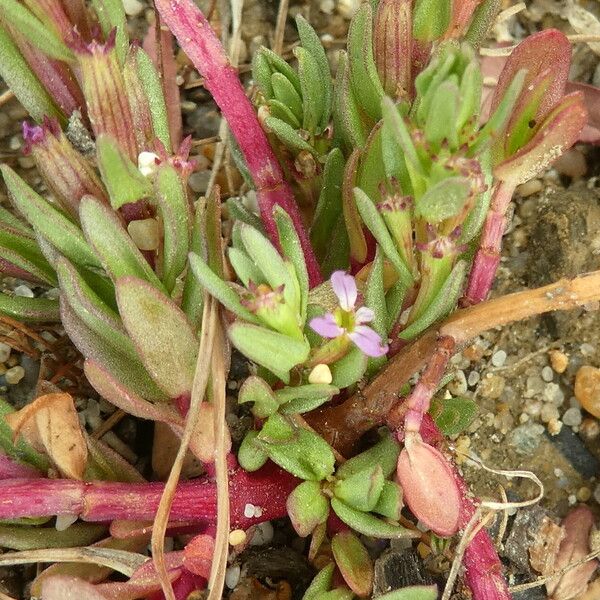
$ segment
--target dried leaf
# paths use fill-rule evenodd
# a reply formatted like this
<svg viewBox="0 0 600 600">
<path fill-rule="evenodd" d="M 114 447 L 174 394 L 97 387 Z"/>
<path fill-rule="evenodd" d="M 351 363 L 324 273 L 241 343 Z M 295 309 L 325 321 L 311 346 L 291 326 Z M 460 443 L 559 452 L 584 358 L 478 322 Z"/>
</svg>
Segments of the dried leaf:
<svg viewBox="0 0 600 600">
<path fill-rule="evenodd" d="M 61 575 L 52 577 L 44 581 L 42 588 L 42 600 L 77 600 L 83 598 L 87 600 L 107 600 L 107 597 L 97 590 L 95 586 L 79 578 Z"/>
<path fill-rule="evenodd" d="M 68 478 L 82 480 L 87 461 L 87 446 L 81 428 L 77 412 L 74 406 L 73 399 L 69 394 L 59 393 L 52 393 L 40 397 L 19 411 L 5 417 L 14 432 L 15 436 L 22 434 L 28 442 L 48 455 L 62 474 Z"/>
</svg>

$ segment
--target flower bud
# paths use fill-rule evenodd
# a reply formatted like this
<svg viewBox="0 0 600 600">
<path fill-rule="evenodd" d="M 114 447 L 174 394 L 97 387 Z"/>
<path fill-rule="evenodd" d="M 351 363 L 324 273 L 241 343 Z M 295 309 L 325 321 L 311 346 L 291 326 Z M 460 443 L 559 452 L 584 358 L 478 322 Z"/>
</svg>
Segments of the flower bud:
<svg viewBox="0 0 600 600">
<path fill-rule="evenodd" d="M 25 152 L 32 155 L 46 183 L 63 209 L 77 219 L 80 199 L 85 195 L 91 195 L 102 201 L 107 201 L 106 193 L 102 184 L 88 160 L 75 150 L 60 128 L 57 121 L 46 118 L 41 126 L 31 126 L 27 122 L 23 122 L 23 135 L 25 142 Z"/>
<path fill-rule="evenodd" d="M 412 0 L 380 0 L 374 22 L 373 48 L 375 61 L 379 76 L 386 93 L 395 99 L 409 99 L 412 95 L 412 75 L 411 71 L 412 55 Z"/>
</svg>

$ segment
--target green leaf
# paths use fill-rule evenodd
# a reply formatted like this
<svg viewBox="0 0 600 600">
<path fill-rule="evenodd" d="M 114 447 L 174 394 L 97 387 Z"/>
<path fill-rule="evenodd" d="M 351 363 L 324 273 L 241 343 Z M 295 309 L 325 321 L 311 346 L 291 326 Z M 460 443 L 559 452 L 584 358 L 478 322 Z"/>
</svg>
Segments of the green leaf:
<svg viewBox="0 0 600 600">
<path fill-rule="evenodd" d="M 113 281 L 125 276 L 133 276 L 147 281 L 160 290 L 165 289 L 146 260 L 127 233 L 116 214 L 109 208 L 91 196 L 85 196 L 80 203 L 80 214 L 81 224 L 86 237 L 100 259 L 105 269 L 110 275 Z"/>
<path fill-rule="evenodd" d="M 0 543 L 2 547 L 20 551 L 55 548 L 65 548 L 90 545 L 107 535 L 107 526 L 103 524 L 79 523 L 71 524 L 66 530 L 58 530 L 54 527 L 37 527 L 13 525 L 0 525 Z"/>
<path fill-rule="evenodd" d="M 359 511 L 368 512 L 372 511 L 376 505 L 383 488 L 384 482 L 384 477 L 381 465 L 375 464 L 344 479 L 339 479 L 336 483 L 334 489 L 334 493 L 337 498 L 346 504 Z"/>
<path fill-rule="evenodd" d="M 295 530 L 300 537 L 305 537 L 311 534 L 316 526 L 326 521 L 329 513 L 329 503 L 326 497 L 322 494 L 320 482 L 315 481 L 304 481 L 293 490 L 288 497 L 286 504 L 288 514 Z"/>
<path fill-rule="evenodd" d="M 458 131 L 457 120 L 459 108 L 459 89 L 455 80 L 449 79 L 440 84 L 433 95 L 430 107 L 425 124 L 425 128 L 424 132 L 426 141 L 438 148 L 444 140 L 448 141 L 450 148 L 457 148 L 458 144 Z"/>
<path fill-rule="evenodd" d="M 398 335 L 400 339 L 409 340 L 413 338 L 435 322 L 441 319 L 454 309 L 462 292 L 463 284 L 467 266 L 467 262 L 462 260 L 457 262 L 438 293 L 419 317 Z"/>
<path fill-rule="evenodd" d="M 269 69 L 269 73 L 268 77 L 269 83 L 263 90 L 267 98 L 271 98 L 273 94 L 272 88 L 270 87 L 271 77 L 273 73 L 278 72 L 284 75 L 292 84 L 300 96 L 302 94 L 300 80 L 298 75 L 288 63 L 273 51 L 262 46 L 257 53 L 257 57 L 260 55 L 259 59 L 262 63 L 261 67 L 266 64 Z M 259 80 L 257 77 L 258 84 L 262 86 L 262 72 Z M 264 74 L 264 66 L 263 71 Z"/>
<path fill-rule="evenodd" d="M 273 212 L 274 219 L 276 224 L 282 251 L 284 255 L 291 262 L 299 286 L 300 298 L 300 316 L 302 325 L 305 322 L 307 307 L 309 288 L 309 279 L 303 250 L 295 227 L 289 215 L 280 206 L 276 206 Z"/>
<path fill-rule="evenodd" d="M 124 63 L 129 45 L 129 41 L 126 16 L 124 9 L 122 0 L 91 0 L 91 4 L 94 9 L 103 32 L 104 36 L 107 37 L 113 28 L 117 27 L 116 40 L 116 46 L 119 58 L 120 64 Z"/>
<path fill-rule="evenodd" d="M 277 411 L 279 407 L 279 403 L 274 393 L 269 385 L 262 379 L 256 376 L 250 376 L 244 382 L 239 390 L 238 399 L 238 403 L 242 403 L 253 402 L 252 412 L 254 416 L 260 419 L 265 419 Z"/>
<path fill-rule="evenodd" d="M 100 263 L 86 241 L 78 227 L 69 219 L 40 196 L 30 187 L 7 165 L 1 165 L 0 168 L 9 192 L 12 203 L 34 228 L 38 232 L 57 248 L 65 256 L 80 265 L 99 267 Z"/>
<path fill-rule="evenodd" d="M 169 128 L 168 115 L 163 88 L 159 75 L 154 64 L 146 52 L 139 48 L 136 54 L 136 62 L 137 72 L 143 87 L 151 113 L 153 130 L 155 135 L 162 143 L 168 153 L 172 152 L 172 148 Z"/>
<path fill-rule="evenodd" d="M 59 258 L 56 266 L 59 279 L 61 292 L 75 313 L 90 330 L 96 335 L 103 339 L 106 344 L 133 359 L 138 357 L 130 339 L 126 334 L 118 315 L 103 302 L 81 276 L 77 270 L 64 258 Z"/>
<path fill-rule="evenodd" d="M 242 251 L 234 247 L 230 247 L 228 250 L 228 254 L 229 260 L 237 276 L 246 288 L 248 287 L 250 282 L 257 284 L 265 283 L 263 275 L 253 261 Z"/>
<path fill-rule="evenodd" d="M 440 430 L 447 436 L 456 436 L 466 429 L 477 413 L 477 405 L 473 400 L 462 397 L 455 397 L 445 399 L 435 398 L 431 405 L 430 412 Z"/>
<path fill-rule="evenodd" d="M 395 471 L 398 458 L 400 451 L 399 445 L 388 430 L 384 430 L 381 440 L 376 444 L 367 450 L 348 460 L 338 467 L 336 473 L 336 477 L 342 479 L 347 479 L 366 470 L 374 465 L 380 465 L 383 471 L 384 477 L 388 477 Z"/>
<path fill-rule="evenodd" d="M 383 258 L 380 246 L 377 246 L 375 258 L 372 263 L 366 286 L 364 293 L 364 304 L 374 312 L 375 316 L 370 325 L 381 337 L 385 341 L 388 335 L 388 323 L 387 306 L 385 294 L 384 283 Z M 387 361 L 386 356 L 375 358 L 371 358 L 369 363 L 370 367 L 370 372 L 375 372 Z"/>
<path fill-rule="evenodd" d="M 265 51 L 268 50 L 264 47 L 260 47 L 254 55 L 252 62 L 252 76 L 260 91 L 267 100 L 274 96 L 271 80 L 273 71 L 271 67 Z"/>
<path fill-rule="evenodd" d="M 201 257 L 194 253 L 190 253 L 189 258 L 190 266 L 193 273 L 203 287 L 226 308 L 241 318 L 252 323 L 259 323 L 259 320 L 241 304 L 238 294 L 224 281 L 217 276 L 209 267 Z"/>
<path fill-rule="evenodd" d="M 262 233 L 243 223 L 240 228 L 241 235 L 246 251 L 264 275 L 269 285 L 274 289 L 282 285 L 284 286 L 283 293 L 284 299 L 294 311 L 299 310 L 301 303 L 299 295 L 299 282 L 293 276 L 288 269 L 285 262 L 271 242 Z"/>
<path fill-rule="evenodd" d="M 103 181 L 108 191 L 112 207 L 116 210 L 129 203 L 133 203 L 149 196 L 152 192 L 152 188 L 148 179 L 142 175 L 138 169 L 121 149 L 118 143 L 109 134 L 100 134 L 96 141 L 96 153 L 99 167 Z"/>
<path fill-rule="evenodd" d="M 289 380 L 289 372 L 293 367 L 306 361 L 310 351 L 310 347 L 306 341 L 300 341 L 262 327 L 245 323 L 237 322 L 228 328 L 228 336 L 236 348 L 249 359 L 269 370 L 287 384 Z"/>
<path fill-rule="evenodd" d="M 200 328 L 202 317 L 204 301 L 204 289 L 195 273 L 190 265 L 185 278 L 181 304 L 182 309 L 196 329 Z M 191 252 L 189 258 L 206 255 L 206 247 L 204 227 L 204 218 L 206 211 L 206 205 L 198 200 L 193 218 L 193 221 L 190 246 Z M 216 275 L 217 280 L 221 281 Z"/>
<path fill-rule="evenodd" d="M 435 584 L 430 586 L 411 586 L 391 591 L 378 597 L 378 600 L 437 600 L 438 596 L 438 588 Z"/>
<path fill-rule="evenodd" d="M 167 397 L 155 384 L 139 360 L 133 360 L 123 352 L 117 351 L 91 330 L 77 315 L 67 301 L 63 297 L 60 304 L 60 313 L 61 321 L 67 334 L 75 346 L 87 359 L 91 359 L 97 363 L 125 387 L 151 402 L 163 402 Z"/>
<path fill-rule="evenodd" d="M 323 92 L 323 110 L 321 119 L 319 125 L 319 130 L 322 131 L 328 126 L 331 114 L 331 107 L 333 91 L 332 86 L 331 73 L 327 57 L 319 37 L 313 28 L 301 14 L 296 16 L 296 23 L 302 47 L 308 51 L 314 59 L 319 69 L 321 88 Z"/>
<path fill-rule="evenodd" d="M 357 100 L 350 84 L 350 68 L 347 53 L 341 51 L 339 56 L 338 67 L 334 89 L 333 106 L 334 134 L 338 143 L 342 143 L 349 152 L 355 148 L 362 148 L 366 142 L 367 136 L 366 128 L 359 109 Z"/>
<path fill-rule="evenodd" d="M 352 600 L 354 597 L 354 593 L 348 589 L 344 588 L 336 588 L 330 591 L 319 594 L 315 597 L 315 600 Z"/>
<path fill-rule="evenodd" d="M 58 118 L 64 123 L 64 117 L 52 99 L 24 59 L 19 50 L 6 30 L 0 24 L 0 54 L 2 58 L 0 62 L 0 75 L 4 81 L 13 92 L 21 104 L 37 122 L 41 122 L 45 116 Z"/>
<path fill-rule="evenodd" d="M 452 13 L 452 0 L 416 0 L 413 12 L 413 35 L 415 39 L 424 42 L 431 42 L 441 38 L 448 28 Z"/>
<path fill-rule="evenodd" d="M 480 112 L 483 81 L 483 77 L 480 66 L 476 60 L 472 60 L 468 65 L 463 73 L 460 84 L 460 98 L 458 114 L 456 122 L 458 131 L 462 130 L 469 120 L 472 119 L 471 131 L 475 129 L 478 125 L 478 119 Z"/>
<path fill-rule="evenodd" d="M 183 312 L 168 298 L 144 280 L 129 276 L 120 278 L 116 281 L 117 301 L 123 322 L 137 349 L 142 362 L 158 386 L 172 398 L 191 393 L 198 349 L 198 341 L 193 329 Z"/>
<path fill-rule="evenodd" d="M 15 0 L 0 0 L 0 12 L 5 20 L 13 27 L 30 43 L 49 57 L 54 59 L 68 62 L 74 60 L 74 55 L 61 39 L 55 35 L 51 28 L 47 27 L 33 14 L 26 7 Z"/>
<path fill-rule="evenodd" d="M 30 298 L 15 296 L 9 296 L 0 292 L 0 313 L 4 314 L 19 321 L 35 323 L 42 322 L 60 322 L 59 305 L 58 300 L 43 298 Z"/>
<path fill-rule="evenodd" d="M 259 446 L 255 442 L 259 432 L 254 430 L 250 430 L 243 439 L 237 454 L 237 459 L 241 467 L 245 470 L 251 472 L 258 470 L 265 464 L 268 459 L 268 454 Z"/>
<path fill-rule="evenodd" d="M 436 224 L 446 219 L 457 216 L 463 209 L 471 193 L 471 186 L 468 177 L 456 177 L 444 179 L 428 189 L 425 194 L 416 200 L 415 205 L 415 216 L 423 218 L 426 222 Z"/>
<path fill-rule="evenodd" d="M 302 99 L 291 82 L 283 74 L 276 72 L 271 76 L 271 81 L 274 97 L 277 101 L 285 106 L 291 113 L 299 126 L 302 120 L 303 110 Z"/>
<path fill-rule="evenodd" d="M 298 62 L 298 69 L 301 87 L 301 91 L 303 106 L 303 120 L 302 125 L 305 130 L 313 134 L 320 134 L 322 129 L 320 125 L 323 119 L 326 108 L 325 102 L 327 93 L 318 62 L 309 51 L 301 46 L 294 48 L 293 52 Z"/>
<path fill-rule="evenodd" d="M 46 456 L 38 452 L 20 436 L 16 442 L 14 440 L 14 435 L 12 430 L 4 419 L 5 415 L 15 412 L 15 409 L 4 399 L 0 397 L 0 446 L 4 454 L 18 461 L 32 466 L 43 472 L 47 472 L 50 467 L 50 462 Z"/>
<path fill-rule="evenodd" d="M 360 5 L 351 22 L 348 34 L 347 45 L 348 50 L 351 86 L 359 104 L 374 122 L 381 118 L 381 101 L 385 93 L 378 74 L 374 59 L 372 41 L 372 13 L 371 4 L 367 2 Z"/>
<path fill-rule="evenodd" d="M 385 97 L 382 101 L 382 107 L 381 107 L 384 125 L 389 131 L 391 136 L 398 144 L 401 148 L 405 156 L 405 160 L 411 165 L 413 170 L 420 173 L 422 170 L 417 152 L 409 132 L 396 104 L 389 98 Z"/>
<path fill-rule="evenodd" d="M 407 290 L 406 286 L 401 281 L 397 281 L 388 291 L 386 294 L 386 302 L 388 317 L 387 327 L 390 332 L 401 314 L 401 313 Z"/>
<path fill-rule="evenodd" d="M 267 102 L 270 115 L 282 121 L 291 126 L 293 130 L 301 129 L 302 124 L 301 119 L 297 118 L 290 108 L 282 102 L 276 99 L 272 99 Z M 285 143 L 283 139 L 279 140 Z"/>
<path fill-rule="evenodd" d="M 368 513 L 362 512 L 352 508 L 336 498 L 331 498 L 331 506 L 340 519 L 356 531 L 365 535 L 377 538 L 390 539 L 406 537 L 413 537 L 412 531 L 400 526 L 390 524 Z"/>
<path fill-rule="evenodd" d="M 335 564 L 332 562 L 319 571 L 319 572 L 313 579 L 301 600 L 316 600 L 318 595 L 327 592 L 331 586 Z"/>
<path fill-rule="evenodd" d="M 275 392 L 280 408 L 280 414 L 296 414 L 308 412 L 320 406 L 331 399 L 332 396 L 339 393 L 339 389 L 333 386 L 325 384 L 309 384 L 295 387 L 286 387 Z"/>
<path fill-rule="evenodd" d="M 319 260 L 323 259 L 331 242 L 332 233 L 338 221 L 342 208 L 341 190 L 345 163 L 343 154 L 339 148 L 333 148 L 326 157 L 322 178 L 322 185 L 310 232 L 311 244 Z"/>
<path fill-rule="evenodd" d="M 15 229 L 9 225 L 0 223 L 0 257 L 9 262 L 26 271 L 37 279 L 50 285 L 55 286 L 57 281 L 55 272 L 41 252 L 35 239 L 26 234 L 20 229 Z"/>
<path fill-rule="evenodd" d="M 474 12 L 468 29 L 464 35 L 463 39 L 468 42 L 477 50 L 481 44 L 495 19 L 502 6 L 501 0 L 483 0 L 477 7 Z"/>
<path fill-rule="evenodd" d="M 264 228 L 260 217 L 245 207 L 240 198 L 234 198 L 226 199 L 226 206 L 230 219 L 243 222 L 253 227 L 259 231 L 264 232 Z"/>
<path fill-rule="evenodd" d="M 278 118 L 270 116 L 265 118 L 264 122 L 269 131 L 273 133 L 287 148 L 295 153 L 305 151 L 316 155 L 315 149 L 302 138 L 296 130 L 288 123 Z"/>
<path fill-rule="evenodd" d="M 362 378 L 366 371 L 369 359 L 359 348 L 353 345 L 345 356 L 329 366 L 332 373 L 332 384 L 341 389 L 347 388 L 357 382 Z"/>
<path fill-rule="evenodd" d="M 342 531 L 334 536 L 331 543 L 331 548 L 338 567 L 346 583 L 354 593 L 360 597 L 368 597 L 372 592 L 374 576 L 374 567 L 368 552 L 366 548 L 355 534 L 350 531 Z"/>
<path fill-rule="evenodd" d="M 377 502 L 372 511 L 393 520 L 399 520 L 403 506 L 403 499 L 402 488 L 396 483 L 392 481 L 384 481 L 382 490 Z"/>
<path fill-rule="evenodd" d="M 190 242 L 192 217 L 190 205 L 186 193 L 185 185 L 175 168 L 166 163 L 159 167 L 155 181 L 155 190 L 159 213 L 162 219 L 164 235 L 163 246 L 162 280 L 168 292 L 172 292 L 178 276 L 183 272 L 186 266 Z"/>
<path fill-rule="evenodd" d="M 269 456 L 271 460 L 292 474 L 302 479 L 313 481 L 322 481 L 334 472 L 335 458 L 330 446 L 317 433 L 296 427 L 292 427 L 285 418 L 276 413 L 268 419 L 257 437 L 256 441 Z"/>
<path fill-rule="evenodd" d="M 33 230 L 25 224 L 11 212 L 5 208 L 0 206 L 0 224 L 5 225 L 12 229 L 29 238 L 34 239 L 35 235 Z"/>
<path fill-rule="evenodd" d="M 414 281 L 412 275 L 397 250 L 390 234 L 381 215 L 372 201 L 360 188 L 354 188 L 354 196 L 357 208 L 364 223 L 374 236 L 381 248 L 383 252 L 390 261 L 396 270 L 400 279 L 406 287 L 411 287 Z"/>
</svg>

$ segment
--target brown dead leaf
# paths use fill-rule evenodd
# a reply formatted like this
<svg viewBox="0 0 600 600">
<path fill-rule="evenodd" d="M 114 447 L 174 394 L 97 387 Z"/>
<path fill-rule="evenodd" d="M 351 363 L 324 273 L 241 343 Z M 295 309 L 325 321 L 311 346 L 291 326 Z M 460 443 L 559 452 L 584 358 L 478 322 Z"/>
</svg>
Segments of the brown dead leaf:
<svg viewBox="0 0 600 600">
<path fill-rule="evenodd" d="M 561 542 L 564 537 L 564 529 L 547 517 L 543 518 L 533 543 L 529 548 L 530 564 L 534 570 L 544 575 L 552 573 L 554 568 L 554 564 Z"/>
<path fill-rule="evenodd" d="M 13 431 L 16 439 L 20 434 L 37 450 L 44 453 L 50 458 L 62 475 L 68 478 L 82 480 L 87 461 L 87 445 L 80 424 L 77 412 L 74 406 L 73 399 L 68 393 L 50 393 L 40 397 L 19 411 L 5 416 L 7 422 Z"/>
</svg>

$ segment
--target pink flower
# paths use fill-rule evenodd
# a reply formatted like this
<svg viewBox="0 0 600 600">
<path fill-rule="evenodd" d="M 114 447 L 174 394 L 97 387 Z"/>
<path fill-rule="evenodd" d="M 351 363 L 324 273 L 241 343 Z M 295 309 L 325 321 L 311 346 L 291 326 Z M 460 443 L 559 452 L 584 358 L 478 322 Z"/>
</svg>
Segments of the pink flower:
<svg viewBox="0 0 600 600">
<path fill-rule="evenodd" d="M 309 325 L 317 333 L 325 338 L 337 338 L 346 335 L 366 356 L 377 357 L 385 355 L 388 350 L 388 345 L 384 344 L 379 334 L 370 327 L 364 324 L 371 322 L 375 316 L 371 308 L 361 307 L 355 310 L 355 306 L 358 294 L 355 279 L 343 271 L 335 271 L 330 278 L 332 288 L 338 299 L 340 305 L 333 312 L 311 319 Z"/>
</svg>

